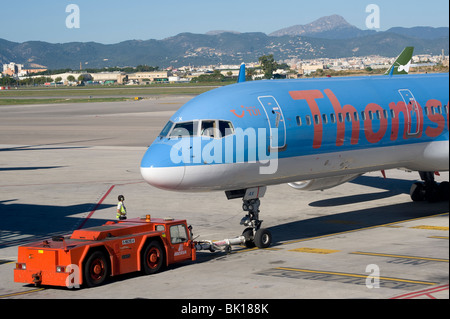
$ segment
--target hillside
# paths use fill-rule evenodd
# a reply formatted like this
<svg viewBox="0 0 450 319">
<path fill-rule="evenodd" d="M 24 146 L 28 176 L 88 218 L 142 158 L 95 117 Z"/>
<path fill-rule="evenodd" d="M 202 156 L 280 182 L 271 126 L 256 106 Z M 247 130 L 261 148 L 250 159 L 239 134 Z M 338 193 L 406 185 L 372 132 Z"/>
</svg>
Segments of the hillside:
<svg viewBox="0 0 450 319">
<path fill-rule="evenodd" d="M 189 65 L 232 64 L 255 61 L 262 55 L 273 54 L 278 61 L 293 58 L 308 59 L 325 57 L 334 58 L 354 56 L 377 55 L 392 57 L 396 56 L 407 46 L 415 46 L 415 54 L 441 54 L 443 48 L 448 55 L 449 43 L 448 28 L 394 28 L 384 32 L 365 31 L 352 26 L 339 16 L 332 16 L 320 19 L 307 26 L 296 26 L 278 31 L 270 35 L 262 33 L 244 33 L 220 31 L 203 34 L 182 33 L 162 40 L 132 40 L 114 44 L 104 44 L 92 42 L 75 42 L 58 44 L 36 41 L 17 43 L 0 39 L 0 63 L 16 62 L 28 66 L 32 63 L 43 65 L 51 69 L 69 68 L 78 69 L 81 61 L 83 67 L 98 68 L 118 66 L 135 66 L 141 64 L 163 67 Z"/>
<path fill-rule="evenodd" d="M 276 31 L 270 34 L 270 36 L 282 36 L 286 35 L 293 36 L 304 36 L 329 39 L 351 39 L 351 38 L 367 36 L 376 33 L 376 31 L 370 30 L 362 30 L 348 23 L 342 16 L 336 15 L 323 17 L 309 24 L 303 25 L 296 25 Z"/>
</svg>

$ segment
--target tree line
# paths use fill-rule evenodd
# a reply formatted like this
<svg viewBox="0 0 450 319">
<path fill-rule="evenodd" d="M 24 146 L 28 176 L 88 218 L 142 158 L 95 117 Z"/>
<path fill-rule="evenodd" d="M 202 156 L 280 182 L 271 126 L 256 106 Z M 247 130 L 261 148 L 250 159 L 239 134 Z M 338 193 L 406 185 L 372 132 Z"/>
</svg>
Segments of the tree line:
<svg viewBox="0 0 450 319">
<path fill-rule="evenodd" d="M 0 78 L 0 86 L 6 86 L 31 85 L 42 85 L 46 83 L 53 82 L 53 79 L 50 77 L 43 77 L 45 76 L 34 78 L 28 78 L 21 80 L 17 80 L 12 77 L 8 76 L 7 76 Z"/>
</svg>

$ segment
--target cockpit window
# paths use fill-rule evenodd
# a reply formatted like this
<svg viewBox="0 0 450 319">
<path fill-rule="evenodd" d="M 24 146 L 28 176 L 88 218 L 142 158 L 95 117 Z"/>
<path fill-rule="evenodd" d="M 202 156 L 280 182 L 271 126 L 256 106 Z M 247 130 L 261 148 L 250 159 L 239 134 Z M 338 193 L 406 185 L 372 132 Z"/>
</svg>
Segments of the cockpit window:
<svg viewBox="0 0 450 319">
<path fill-rule="evenodd" d="M 216 121 L 212 121 L 204 120 L 203 122 L 202 120 L 201 135 L 202 136 L 204 136 L 214 138 L 215 136 L 216 125 Z"/>
<path fill-rule="evenodd" d="M 195 136 L 197 135 L 198 127 L 198 121 L 195 121 L 191 122 L 177 123 L 170 134 L 170 137 L 190 137 Z"/>
<path fill-rule="evenodd" d="M 193 137 L 197 136 L 213 138 L 219 139 L 234 134 L 234 128 L 232 123 L 228 121 L 220 120 L 204 120 L 200 121 L 196 120 L 198 121 L 193 121 L 177 123 L 173 123 L 172 121 L 169 121 L 161 132 L 159 137 L 163 138 L 167 137 L 171 138 L 188 137 Z"/>
<path fill-rule="evenodd" d="M 219 130 L 222 137 L 226 137 L 226 136 L 234 134 L 234 128 L 231 122 L 227 121 L 224 121 L 220 120 L 219 123 Z"/>
<path fill-rule="evenodd" d="M 163 138 L 167 136 L 172 128 L 174 123 L 171 121 L 169 121 L 165 126 L 159 135 L 159 137 Z"/>
<path fill-rule="evenodd" d="M 218 120 L 203 120 L 201 126 L 201 136 L 205 137 L 216 138 L 218 139 L 221 138 L 234 134 L 234 129 L 232 123 L 228 121 Z"/>
</svg>

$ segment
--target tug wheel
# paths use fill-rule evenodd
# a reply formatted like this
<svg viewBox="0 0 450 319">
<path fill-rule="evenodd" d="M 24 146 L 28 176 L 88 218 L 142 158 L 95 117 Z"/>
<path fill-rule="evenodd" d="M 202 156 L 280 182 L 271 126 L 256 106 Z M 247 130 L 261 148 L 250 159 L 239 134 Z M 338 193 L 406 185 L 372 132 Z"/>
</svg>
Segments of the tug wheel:
<svg viewBox="0 0 450 319">
<path fill-rule="evenodd" d="M 161 270 L 163 266 L 165 254 L 159 242 L 155 241 L 151 241 L 147 246 L 144 251 L 143 258 L 143 268 L 142 266 L 143 271 L 146 275 L 150 275 L 156 273 Z"/>
<path fill-rule="evenodd" d="M 88 258 L 85 264 L 84 269 L 84 277 L 87 287 L 94 287 L 102 285 L 109 276 L 109 265 L 107 260 L 104 254 L 100 251 L 94 251 Z"/>
</svg>

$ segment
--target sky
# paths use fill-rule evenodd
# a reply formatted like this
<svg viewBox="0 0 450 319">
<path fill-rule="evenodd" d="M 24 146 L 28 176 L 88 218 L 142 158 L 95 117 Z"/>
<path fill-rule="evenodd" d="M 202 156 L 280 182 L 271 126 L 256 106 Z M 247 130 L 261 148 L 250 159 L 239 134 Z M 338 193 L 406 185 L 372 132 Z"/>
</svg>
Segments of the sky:
<svg viewBox="0 0 450 319">
<path fill-rule="evenodd" d="M 213 30 L 224 30 L 244 32 L 263 32 L 268 34 L 283 28 L 300 24 L 308 24 L 321 17 L 336 14 L 343 16 L 349 23 L 361 29 L 367 29 L 366 20 L 371 13 L 366 13 L 366 7 L 371 4 L 376 4 L 380 10 L 380 23 L 378 31 L 384 31 L 392 27 L 409 27 L 418 26 L 449 27 L 449 0 L 353 0 L 219 0 L 46 0 L 19 0 L 2 3 L 0 38 L 15 42 L 42 41 L 53 43 L 82 42 L 95 42 L 110 44 L 128 40 L 136 40 L 163 39 L 183 32 L 204 33 Z M 68 5 L 75 4 L 79 10 L 79 15 Z"/>
</svg>

